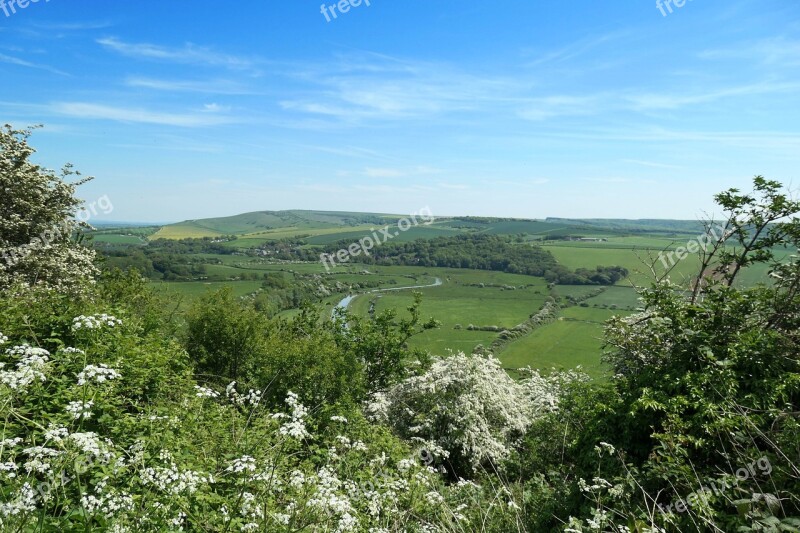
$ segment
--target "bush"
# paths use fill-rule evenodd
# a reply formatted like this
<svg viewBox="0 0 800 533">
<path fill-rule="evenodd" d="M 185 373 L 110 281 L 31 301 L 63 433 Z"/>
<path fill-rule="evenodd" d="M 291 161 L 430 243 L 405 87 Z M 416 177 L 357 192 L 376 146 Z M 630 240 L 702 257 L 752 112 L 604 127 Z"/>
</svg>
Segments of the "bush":
<svg viewBox="0 0 800 533">
<path fill-rule="evenodd" d="M 421 375 L 409 378 L 388 391 L 373 398 L 367 410 L 374 418 L 386 421 L 403 437 L 427 447 L 455 476 L 470 476 L 482 465 L 492 464 L 499 468 L 534 418 L 557 407 L 558 388 L 553 381 L 542 378 L 535 373 L 521 383 L 511 379 L 496 358 L 461 354 L 436 360 L 428 371 Z"/>
</svg>

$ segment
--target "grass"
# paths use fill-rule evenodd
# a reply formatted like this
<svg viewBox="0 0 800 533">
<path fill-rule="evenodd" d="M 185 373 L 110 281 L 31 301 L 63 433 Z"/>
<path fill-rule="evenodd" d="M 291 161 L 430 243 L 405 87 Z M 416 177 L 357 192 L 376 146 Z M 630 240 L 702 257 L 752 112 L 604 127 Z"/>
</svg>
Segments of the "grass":
<svg viewBox="0 0 800 533">
<path fill-rule="evenodd" d="M 179 224 L 175 225 L 165 226 L 150 236 L 150 240 L 163 239 L 171 239 L 176 240 L 190 238 L 217 237 L 224 235 L 224 233 L 204 228 L 189 224 Z"/>
<path fill-rule="evenodd" d="M 135 235 L 113 234 L 92 234 L 92 240 L 98 243 L 116 244 L 123 245 L 139 245 L 146 244 L 146 239 Z"/>
<path fill-rule="evenodd" d="M 427 331 L 413 338 L 410 342 L 412 346 L 426 349 L 437 355 L 444 355 L 451 351 L 471 352 L 478 344 L 489 345 L 496 337 L 498 333 L 489 331 L 470 331 L 466 329 L 468 325 L 510 328 L 524 321 L 540 308 L 548 294 L 544 281 L 540 278 L 496 272 L 415 267 L 380 267 L 379 271 L 402 275 L 409 271 L 430 279 L 437 277 L 442 280 L 443 285 L 418 290 L 424 295 L 420 311 L 423 318 L 433 317 L 441 322 L 441 328 Z M 361 295 L 351 303 L 350 312 L 365 317 L 373 301 L 377 312 L 395 308 L 401 316 L 407 316 L 406 308 L 413 304 L 413 292 L 409 290 Z M 506 285 L 520 287 L 516 290 L 506 290 L 488 285 Z M 483 288 L 476 285 L 481 283 L 485 284 Z M 455 329 L 458 324 L 462 329 Z"/>
<path fill-rule="evenodd" d="M 601 325 L 593 322 L 560 320 L 536 330 L 529 335 L 508 345 L 498 356 L 504 366 L 510 370 L 529 366 L 546 372 L 552 369 L 563 370 L 580 366 L 591 376 L 597 378 L 605 376 L 606 370 L 600 361 L 600 349 L 603 330 Z"/>
<path fill-rule="evenodd" d="M 552 253 L 561 264 L 570 269 L 585 268 L 591 269 L 601 265 L 605 266 L 616 265 L 624 267 L 630 271 L 629 280 L 621 280 L 617 285 L 629 285 L 631 281 L 637 285 L 646 285 L 651 281 L 652 277 L 642 259 L 647 260 L 649 250 L 632 248 L 604 247 L 604 243 L 581 243 L 581 246 L 573 246 L 580 243 L 568 243 L 565 245 L 547 244 L 544 248 Z M 677 262 L 675 267 L 672 271 L 672 275 L 676 280 L 689 279 L 699 272 L 699 261 L 696 255 L 689 255 L 683 260 Z M 658 252 L 653 250 L 653 258 L 657 261 L 655 266 L 658 273 L 663 273 L 665 269 L 663 264 L 657 260 Z"/>
<path fill-rule="evenodd" d="M 235 296 L 241 297 L 255 292 L 261 285 L 261 281 L 213 282 L 151 282 L 151 288 L 158 294 L 166 296 L 179 312 L 184 312 L 199 298 L 209 293 L 214 292 L 226 287 L 230 287 Z"/>
</svg>

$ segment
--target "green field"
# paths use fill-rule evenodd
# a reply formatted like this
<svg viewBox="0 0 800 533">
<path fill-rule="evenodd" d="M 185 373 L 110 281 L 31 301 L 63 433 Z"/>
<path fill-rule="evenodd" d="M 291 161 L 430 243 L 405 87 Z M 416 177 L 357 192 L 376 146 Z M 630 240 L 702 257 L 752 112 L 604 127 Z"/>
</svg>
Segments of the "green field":
<svg viewBox="0 0 800 533">
<path fill-rule="evenodd" d="M 631 281 L 638 285 L 647 285 L 653 278 L 648 265 L 654 262 L 656 273 L 660 275 L 666 271 L 663 263 L 658 259 L 660 249 L 649 250 L 645 248 L 608 246 L 608 243 L 566 243 L 564 244 L 547 244 L 543 247 L 552 253 L 560 263 L 571 269 L 582 268 L 593 268 L 600 265 L 618 265 L 627 268 L 630 273 L 630 281 L 621 280 L 618 285 L 630 285 Z M 699 273 L 699 261 L 696 255 L 689 255 L 684 260 L 676 262 L 671 274 L 672 278 L 677 281 L 688 280 Z M 665 258 L 666 264 L 670 265 L 669 258 Z"/>
<path fill-rule="evenodd" d="M 599 359 L 603 342 L 603 323 L 612 316 L 625 312 L 591 308 L 572 307 L 562 310 L 561 316 L 556 322 L 540 327 L 527 336 L 511 343 L 497 355 L 507 369 L 515 369 L 529 366 L 543 371 L 568 369 L 580 366 L 591 376 L 601 379 L 608 371 Z"/>
<path fill-rule="evenodd" d="M 413 338 L 411 344 L 439 355 L 454 351 L 471 352 L 477 344 L 489 345 L 498 336 L 496 331 L 471 331 L 467 329 L 470 324 L 477 326 L 497 326 L 500 330 L 514 327 L 540 308 L 548 294 L 546 285 L 541 278 L 495 272 L 414 267 L 380 267 L 379 272 L 402 272 L 417 271 L 430 278 L 439 278 L 443 285 L 417 290 L 424 296 L 420 314 L 425 318 L 433 317 L 442 323 L 440 328 L 428 331 Z M 405 310 L 413 301 L 412 291 L 396 291 L 360 295 L 352 302 L 349 310 L 358 316 L 366 316 L 373 301 L 377 312 L 398 308 L 402 317 L 407 314 Z M 490 285 L 502 285 L 517 287 L 514 291 Z"/>
<path fill-rule="evenodd" d="M 432 224 L 414 226 L 392 239 L 402 242 L 463 234 L 513 235 L 515 246 L 541 245 L 568 269 L 618 265 L 627 268 L 631 275 L 610 288 L 591 285 L 549 287 L 543 278 L 499 272 L 412 266 L 385 266 L 354 263 L 337 265 L 329 273 L 319 261 L 280 261 L 270 256 L 271 247 L 260 248 L 264 243 L 280 241 L 310 251 L 339 241 L 354 242 L 387 225 L 396 227 L 398 215 L 301 211 L 264 211 L 216 219 L 194 220 L 157 228 L 107 229 L 93 234 L 96 243 L 109 247 L 147 247 L 148 239 L 237 236 L 214 244 L 233 251 L 229 254 L 192 253 L 185 265 L 194 281 L 154 282 L 153 288 L 173 301 L 180 312 L 202 295 L 228 286 L 241 298 L 270 290 L 263 285 L 266 276 L 281 272 L 285 283 L 304 282 L 325 317 L 345 296 L 357 294 L 348 309 L 358 317 L 395 308 L 402 317 L 413 300 L 413 290 L 372 291 L 429 284 L 440 278 L 442 285 L 423 289 L 422 317 L 438 319 L 442 326 L 411 338 L 410 344 L 439 356 L 458 351 L 470 352 L 479 344 L 489 348 L 501 330 L 514 328 L 539 310 L 550 295 L 563 306 L 558 320 L 500 347 L 498 355 L 509 370 L 529 366 L 543 370 L 581 366 L 591 375 L 602 378 L 606 371 L 600 361 L 604 321 L 616 314 L 632 314 L 642 305 L 632 285 L 646 286 L 654 279 L 649 264 L 654 264 L 656 276 L 665 270 L 658 253 L 672 251 L 696 237 L 697 223 L 686 221 L 608 221 L 532 220 L 461 218 L 437 218 Z M 671 273 L 672 282 L 688 285 L 700 268 L 697 254 L 678 261 Z M 760 266 L 743 271 L 740 283 L 750 286 L 768 279 L 766 267 Z M 297 309 L 286 309 L 279 316 L 293 316 Z"/>
<path fill-rule="evenodd" d="M 142 245 L 147 243 L 147 239 L 136 235 L 124 234 L 103 233 L 101 234 L 94 234 L 92 238 L 95 242 L 120 245 Z"/>
</svg>

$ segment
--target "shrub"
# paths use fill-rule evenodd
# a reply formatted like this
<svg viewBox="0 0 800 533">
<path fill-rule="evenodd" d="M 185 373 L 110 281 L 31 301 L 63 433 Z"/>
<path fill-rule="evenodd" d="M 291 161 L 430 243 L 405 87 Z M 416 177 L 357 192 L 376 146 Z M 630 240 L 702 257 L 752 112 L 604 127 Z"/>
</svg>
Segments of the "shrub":
<svg viewBox="0 0 800 533">
<path fill-rule="evenodd" d="M 518 382 L 509 377 L 498 360 L 490 356 L 460 354 L 436 360 L 427 372 L 407 379 L 384 394 L 375 395 L 368 410 L 374 417 L 387 421 L 402 437 L 426 446 L 457 475 L 472 475 L 480 465 L 492 464 L 499 466 L 509 455 L 512 449 L 533 419 L 557 406 L 557 389 L 553 382 L 533 373 L 526 381 Z"/>
</svg>

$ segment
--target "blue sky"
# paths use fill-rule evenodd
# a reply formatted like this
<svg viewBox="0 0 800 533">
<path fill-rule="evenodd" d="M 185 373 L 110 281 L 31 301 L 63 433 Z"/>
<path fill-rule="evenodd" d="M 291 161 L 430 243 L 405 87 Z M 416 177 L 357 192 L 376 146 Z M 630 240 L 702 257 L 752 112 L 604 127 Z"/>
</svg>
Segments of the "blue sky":
<svg viewBox="0 0 800 533">
<path fill-rule="evenodd" d="M 793 0 L 690 0 L 664 17 L 653 1 L 517 0 L 482 2 L 372 0 L 327 22 L 318 0 L 220 2 L 43 0 L 5 15 L 0 8 L 0 122 L 46 125 L 33 136 L 39 162 L 56 169 L 67 161 L 96 179 L 80 189 L 87 201 L 107 194 L 115 209 L 106 219 L 134 221 L 173 221 L 261 210 L 308 209 L 409 213 L 428 205 L 435 214 L 529 217 L 694 218 L 713 208 L 712 195 L 731 186 L 746 188 L 756 173 L 797 186 L 800 151 L 800 3 Z"/>
</svg>

